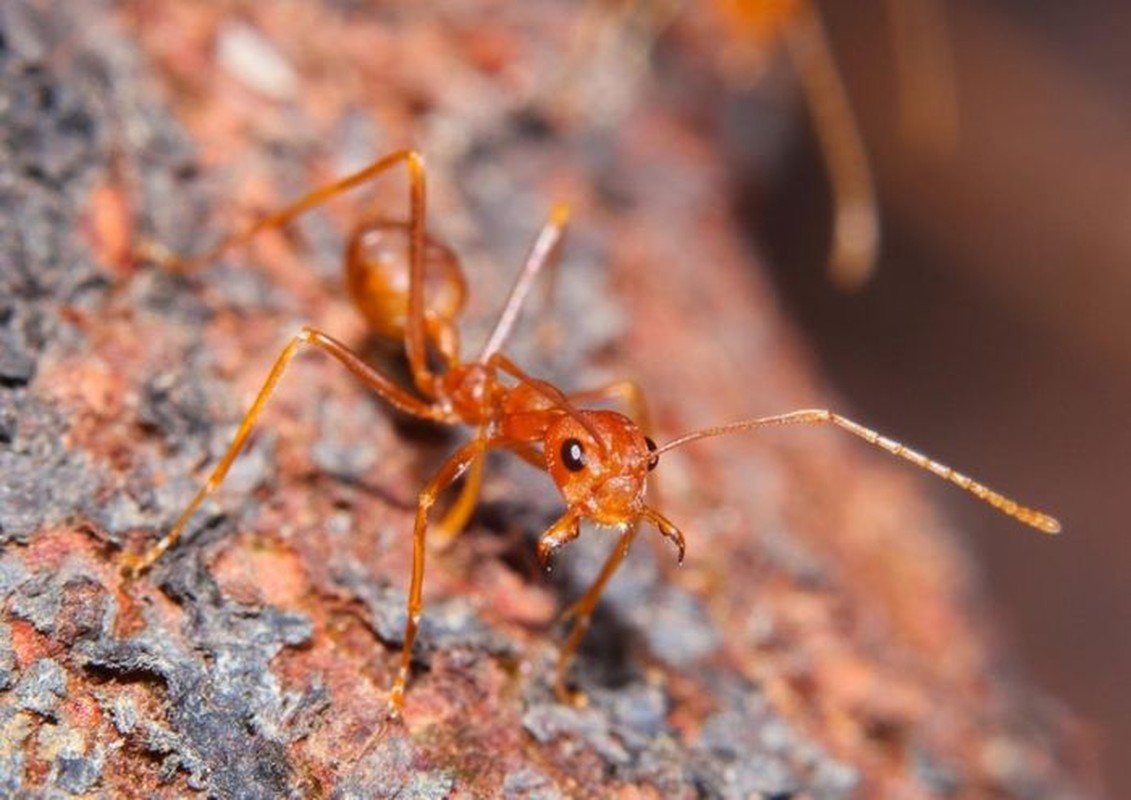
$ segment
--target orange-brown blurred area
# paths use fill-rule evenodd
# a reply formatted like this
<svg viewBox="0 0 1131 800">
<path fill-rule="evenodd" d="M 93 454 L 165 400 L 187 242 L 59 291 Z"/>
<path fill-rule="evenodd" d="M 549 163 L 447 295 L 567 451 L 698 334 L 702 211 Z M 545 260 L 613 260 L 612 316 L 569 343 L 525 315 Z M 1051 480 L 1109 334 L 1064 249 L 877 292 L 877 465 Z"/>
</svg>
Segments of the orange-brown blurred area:
<svg viewBox="0 0 1131 800">
<path fill-rule="evenodd" d="M 1131 78 L 1131 6 L 1112 0 L 1082 4 L 974 0 L 946 4 L 944 35 L 950 47 L 956 119 L 947 116 L 947 98 L 924 96 L 918 119 L 909 127 L 901 105 L 898 48 L 885 4 L 822 4 L 822 13 L 862 128 L 878 186 L 884 230 L 881 259 L 872 282 L 854 296 L 837 292 L 824 277 L 829 215 L 826 171 L 812 134 L 789 139 L 792 155 L 747 182 L 738 205 L 777 274 L 779 289 L 818 352 L 828 377 L 861 418 L 877 420 L 939 458 L 1005 481 L 1001 488 L 1035 500 L 1060 514 L 1066 533 L 1057 541 L 1024 536 L 1006 522 L 961 502 L 948 503 L 982 558 L 985 582 L 1025 672 L 1050 689 L 1088 722 L 1114 797 L 1131 793 L 1131 765 L 1120 756 L 1131 733 L 1131 638 L 1131 551 L 1123 502 L 1131 445 L 1131 112 L 1126 95 Z M 758 163 L 735 123 L 727 135 L 745 163 Z M 752 113 L 739 102 L 734 118 Z"/>
</svg>

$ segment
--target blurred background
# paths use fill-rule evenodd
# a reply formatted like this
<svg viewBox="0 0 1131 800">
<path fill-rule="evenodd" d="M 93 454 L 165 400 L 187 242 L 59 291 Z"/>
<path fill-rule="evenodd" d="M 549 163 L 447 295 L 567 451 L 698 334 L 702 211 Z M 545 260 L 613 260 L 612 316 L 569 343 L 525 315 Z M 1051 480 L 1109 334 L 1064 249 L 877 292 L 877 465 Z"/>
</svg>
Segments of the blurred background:
<svg viewBox="0 0 1131 800">
<path fill-rule="evenodd" d="M 956 135 L 949 147 L 918 146 L 900 125 L 891 31 L 883 3 L 820 4 L 863 133 L 880 196 L 884 234 L 878 272 L 856 293 L 839 292 L 825 276 L 830 214 L 826 173 L 812 130 L 784 138 L 785 154 L 767 170 L 760 152 L 743 140 L 741 120 L 767 102 L 765 92 L 736 99 L 726 137 L 740 160 L 756 165 L 737 192 L 736 207 L 768 261 L 793 319 L 805 332 L 835 389 L 856 413 L 946 462 L 963 466 L 1003 490 L 1060 516 L 1066 531 L 1058 541 L 1031 536 L 1005 520 L 937 490 L 978 554 L 998 618 L 1025 671 L 1082 717 L 1097 747 L 1113 797 L 1131 796 L 1131 762 L 1121 756 L 1131 735 L 1131 550 L 1122 496 L 1131 460 L 1131 130 L 1131 5 L 1115 0 L 1070 4 L 1041 0 L 971 0 L 945 4 L 958 108 Z"/>
</svg>

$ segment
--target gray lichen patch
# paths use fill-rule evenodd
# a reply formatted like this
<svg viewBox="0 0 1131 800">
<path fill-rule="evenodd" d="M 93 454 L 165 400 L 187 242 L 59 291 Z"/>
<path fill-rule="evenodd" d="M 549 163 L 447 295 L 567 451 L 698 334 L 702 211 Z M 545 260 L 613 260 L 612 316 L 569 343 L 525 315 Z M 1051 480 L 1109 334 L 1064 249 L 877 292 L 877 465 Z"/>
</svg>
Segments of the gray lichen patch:
<svg viewBox="0 0 1131 800">
<path fill-rule="evenodd" d="M 36 758 L 50 763 L 47 779 L 47 783 L 73 795 L 85 794 L 97 786 L 100 782 L 105 762 L 105 751 L 100 745 L 89 749 L 82 732 L 72 727 L 59 725 L 42 725 L 36 735 Z"/>
<path fill-rule="evenodd" d="M 0 449 L 0 472 L 5 478 L 0 484 L 0 543 L 27 542 L 35 531 L 46 526 L 60 524 L 75 510 L 93 503 L 98 484 L 87 457 L 68 449 L 59 433 L 67 428 L 59 414 L 48 405 L 25 393 L 10 392 L 17 418 L 10 444 Z M 0 387 L 0 396 L 6 391 Z"/>
<path fill-rule="evenodd" d="M 78 34 L 81 9 L 68 17 L 32 3 L 14 2 L 0 6 L 0 30 L 5 40 L 0 52 L 0 83 L 3 87 L 3 113 L 0 147 L 0 437 L 0 543 L 27 542 L 36 530 L 85 515 L 98 518 L 121 487 L 81 449 L 67 445 L 73 421 L 58 401 L 60 387 L 52 384 L 69 378 L 44 374 L 59 359 L 89 354 L 82 314 L 89 310 L 104 313 L 110 285 L 83 236 L 92 183 L 112 171 L 112 142 L 127 128 L 135 144 L 156 156 L 144 172 L 145 183 L 163 180 L 181 159 L 170 123 L 138 103 L 131 82 L 112 77 L 122 53 L 96 50 Z M 111 536 L 122 533 L 113 518 L 104 520 Z M 56 57 L 65 49 L 69 58 Z"/>
<path fill-rule="evenodd" d="M 455 599 L 444 603 L 433 604 L 421 621 L 416 648 L 419 653 L 426 654 L 439 649 L 465 648 L 495 655 L 513 655 L 516 647 L 496 631 L 490 630 L 466 600 Z M 374 631 L 382 640 L 397 643 L 401 641 L 407 616 L 404 590 L 388 587 L 377 587 L 359 571 L 339 575 L 344 585 L 367 606 L 368 621 Z"/>
<path fill-rule="evenodd" d="M 506 800 L 561 800 L 565 796 L 550 777 L 530 766 L 523 766 L 507 774 L 504 779 L 502 787 L 502 797 Z"/>
<path fill-rule="evenodd" d="M 25 571 L 12 578 L 8 601 L 8 611 L 12 618 L 27 621 L 39 632 L 69 646 L 82 639 L 96 638 L 112 628 L 117 611 L 116 601 L 101 581 L 101 577 L 89 557 L 73 552 L 59 566 L 28 575 Z M 67 546 L 61 539 L 60 546 Z"/>
<path fill-rule="evenodd" d="M 54 719 L 59 702 L 66 695 L 67 677 L 65 670 L 53 659 L 43 658 L 36 661 L 23 671 L 19 680 L 13 690 L 16 706 L 20 709 L 33 712 L 47 718 Z"/>
<path fill-rule="evenodd" d="M 853 796 L 859 777 L 853 768 L 836 760 L 804 736 L 771 709 L 764 697 L 755 688 L 744 687 L 733 678 L 717 678 L 729 687 L 730 704 L 707 719 L 697 738 L 689 744 L 669 725 L 665 695 L 659 688 L 639 681 L 613 689 L 590 690 L 588 707 L 579 710 L 553 702 L 531 701 L 523 720 L 524 727 L 541 743 L 554 745 L 562 753 L 576 753 L 579 749 L 592 750 L 610 767 L 613 776 L 624 783 L 657 786 L 665 797 L 702 796 L 724 798 L 799 796 L 836 800 Z"/>
<path fill-rule="evenodd" d="M 243 606 L 223 600 L 205 572 L 185 577 L 175 591 L 213 600 L 199 607 L 184 633 L 193 644 L 185 648 L 150 620 L 149 626 L 130 638 L 119 638 L 114 629 L 116 604 L 93 575 L 82 572 L 83 560 L 72 558 L 59 570 L 17 573 L 9 566 L 8 610 L 24 629 L 23 640 L 64 645 L 60 658 L 40 658 L 20 669 L 15 657 L 11 622 L 0 625 L 0 653 L 7 691 L 0 694 L 0 716 L 12 749 L 0 753 L 0 785 L 20 785 L 32 763 L 45 763 L 47 784 L 72 793 L 90 792 L 101 783 L 110 753 L 124 746 L 146 752 L 164 766 L 153 775 L 167 782 L 183 771 L 188 784 L 220 796 L 298 796 L 287 744 L 302 735 L 327 698 L 317 685 L 304 692 L 285 689 L 272 671 L 272 661 L 281 651 L 309 643 L 312 628 L 306 617 L 269 608 Z M 109 711 L 98 729 L 80 730 L 93 718 L 86 710 L 94 703 Z M 91 697 L 83 679 L 98 678 L 97 699 Z M 151 688 L 141 695 L 126 690 L 140 681 Z M 34 732 L 36 745 L 29 751 L 20 743 Z M 259 795 L 246 795 L 246 786 L 262 786 Z"/>
<path fill-rule="evenodd" d="M 60 754 L 53 763 L 51 772 L 47 780 L 71 795 L 82 795 L 92 791 L 99 784 L 105 763 L 105 755 L 100 751 L 90 757 L 75 753 Z"/>
<path fill-rule="evenodd" d="M 9 689 L 15 681 L 16 669 L 16 655 L 12 646 L 10 625 L 0 620 L 0 691 Z"/>
<path fill-rule="evenodd" d="M 389 735 L 374 743 L 370 750 L 357 761 L 332 795 L 335 800 L 361 800 L 368 797 L 377 800 L 408 798 L 419 800 L 438 800 L 448 797 L 456 782 L 450 772 L 419 768 L 421 754 L 408 738 L 400 735 Z"/>
<path fill-rule="evenodd" d="M 706 720 L 695 746 L 696 757 L 695 770 L 699 782 L 711 797 L 740 798 L 755 796 L 802 796 L 832 800 L 853 796 L 859 779 L 857 771 L 850 766 L 834 759 L 819 746 L 799 733 L 771 708 L 764 696 L 754 689 L 732 681 L 726 681 L 719 694 L 727 700 L 722 708 Z"/>
<path fill-rule="evenodd" d="M 5 699 L 0 705 L 0 793 L 6 797 L 16 797 L 24 786 L 24 770 L 27 759 L 24 748 L 34 728 L 32 715 L 18 710 Z"/>
<path fill-rule="evenodd" d="M 163 683 L 168 696 L 168 727 L 154 726 L 151 720 L 142 720 L 136 706 L 127 702 L 114 707 L 114 724 L 129 737 L 141 732 L 143 746 L 189 772 L 189 782 L 220 796 L 236 795 L 264 797 L 289 796 L 297 790 L 287 749 L 287 723 L 291 703 L 270 668 L 270 661 L 284 648 L 305 643 L 310 635 L 309 621 L 295 615 L 219 602 L 216 608 L 201 607 L 188 632 L 196 647 L 187 651 L 163 639 L 152 629 L 128 640 L 105 639 L 82 648 L 85 667 L 111 677 L 149 676 Z M 216 591 L 202 577 L 202 591 Z M 249 786 L 258 787 L 252 795 L 246 795 Z"/>
<path fill-rule="evenodd" d="M 56 617 L 61 606 L 62 598 L 54 579 L 54 574 L 45 572 L 20 584 L 9 602 L 9 611 L 14 617 L 28 621 L 41 633 L 49 633 L 53 631 Z"/>
</svg>

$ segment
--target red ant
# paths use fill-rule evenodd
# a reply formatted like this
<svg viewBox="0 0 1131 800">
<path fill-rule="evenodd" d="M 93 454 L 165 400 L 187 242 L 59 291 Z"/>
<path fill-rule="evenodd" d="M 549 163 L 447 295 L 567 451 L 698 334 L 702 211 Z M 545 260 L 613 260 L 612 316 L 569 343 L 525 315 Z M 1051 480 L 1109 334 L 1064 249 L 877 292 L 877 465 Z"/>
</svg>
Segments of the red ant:
<svg viewBox="0 0 1131 800">
<path fill-rule="evenodd" d="M 293 356 L 306 344 L 329 354 L 398 410 L 437 423 L 471 425 L 475 435 L 444 462 L 419 493 L 413 536 L 413 562 L 401 661 L 389 698 L 393 713 L 401 711 L 421 609 L 429 512 L 440 493 L 467 472 L 469 479 L 440 527 L 449 539 L 461 530 L 476 500 L 484 455 L 488 450 L 506 448 L 552 477 L 567 506 L 563 515 L 540 536 L 537 556 L 547 569 L 552 553 L 578 537 L 583 519 L 620 530 L 620 538 L 591 587 L 567 613 L 576 620 L 559 656 L 554 689 L 565 699 L 565 669 L 585 633 L 600 594 L 630 548 L 642 520 L 650 523 L 676 547 L 679 562 L 686 548 L 682 531 L 645 501 L 648 476 L 664 453 L 698 439 L 773 425 L 833 424 L 962 488 L 1011 517 L 1051 534 L 1060 531 L 1055 519 L 1018 503 L 853 421 L 827 410 L 804 410 L 738 422 L 690 433 L 658 447 L 646 434 L 642 395 L 634 383 L 620 382 L 572 395 L 527 374 L 500 352 L 536 275 L 549 262 L 563 237 L 568 211 L 557 205 L 535 241 L 493 331 L 476 360 L 461 361 L 456 321 L 465 296 L 465 283 L 455 255 L 425 232 L 425 168 L 421 155 L 405 149 L 381 158 L 362 170 L 316 191 L 221 243 L 194 263 L 201 263 L 267 229 L 280 227 L 321 202 L 403 164 L 409 176 L 410 215 L 407 222 L 375 218 L 360 223 L 350 235 L 345 263 L 346 282 L 355 304 L 379 335 L 402 339 L 416 392 L 402 388 L 368 365 L 344 344 L 313 327 L 303 327 L 282 350 L 222 459 L 167 535 L 140 556 L 127 556 L 127 570 L 135 575 L 145 571 L 177 541 L 199 506 L 222 482 Z M 619 398 L 627 402 L 639 422 L 615 411 L 582 409 L 580 403 Z M 407 236 L 408 265 L 388 245 L 393 238 Z M 433 370 L 432 356 L 443 365 Z"/>
</svg>

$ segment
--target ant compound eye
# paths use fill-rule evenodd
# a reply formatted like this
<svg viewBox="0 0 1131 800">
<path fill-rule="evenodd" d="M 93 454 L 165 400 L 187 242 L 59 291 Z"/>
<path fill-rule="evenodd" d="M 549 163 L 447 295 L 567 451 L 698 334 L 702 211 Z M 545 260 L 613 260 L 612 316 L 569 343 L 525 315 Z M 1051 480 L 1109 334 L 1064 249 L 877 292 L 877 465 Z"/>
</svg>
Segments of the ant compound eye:
<svg viewBox="0 0 1131 800">
<path fill-rule="evenodd" d="M 658 465 L 659 456 L 654 456 L 649 459 L 647 466 L 648 471 L 654 470 Z M 649 452 L 653 452 L 657 450 L 657 444 L 649 437 L 645 437 L 645 441 Z"/>
<path fill-rule="evenodd" d="M 565 467 L 572 472 L 577 472 L 583 469 L 585 465 L 585 451 L 580 441 L 575 438 L 569 438 L 563 442 L 561 449 L 561 460 Z"/>
</svg>

